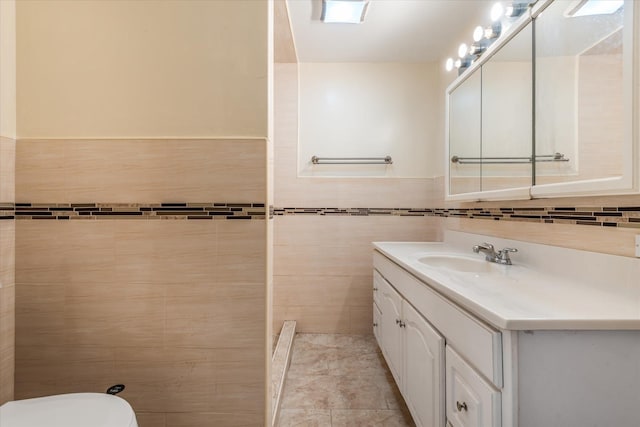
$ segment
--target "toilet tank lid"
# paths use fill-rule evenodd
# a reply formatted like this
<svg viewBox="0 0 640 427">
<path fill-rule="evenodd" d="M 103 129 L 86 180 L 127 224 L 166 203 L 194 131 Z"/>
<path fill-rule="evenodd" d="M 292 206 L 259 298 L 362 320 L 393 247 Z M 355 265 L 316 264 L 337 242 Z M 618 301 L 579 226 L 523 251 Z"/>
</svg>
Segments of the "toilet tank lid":
<svg viewBox="0 0 640 427">
<path fill-rule="evenodd" d="M 135 415 L 133 410 L 127 401 L 116 396 L 100 393 L 74 393 L 49 396 L 8 402 L 0 407 L 0 426 L 5 427 L 104 427 L 137 427 Z"/>
</svg>

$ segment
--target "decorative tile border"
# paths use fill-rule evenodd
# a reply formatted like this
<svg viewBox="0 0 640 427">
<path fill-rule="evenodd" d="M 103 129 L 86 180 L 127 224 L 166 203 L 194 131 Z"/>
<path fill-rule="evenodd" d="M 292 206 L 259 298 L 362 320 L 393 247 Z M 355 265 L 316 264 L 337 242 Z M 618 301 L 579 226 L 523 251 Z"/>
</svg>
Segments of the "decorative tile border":
<svg viewBox="0 0 640 427">
<path fill-rule="evenodd" d="M 15 207 L 13 203 L 8 203 L 0 202 L 0 220 L 10 220 L 14 219 L 15 211 Z"/>
<path fill-rule="evenodd" d="M 423 209 L 409 208 L 349 208 L 345 209 L 333 208 L 274 208 L 274 216 L 293 215 L 321 215 L 328 216 L 333 215 L 356 216 L 417 216 L 450 217 L 504 221 L 516 221 L 546 223 L 554 223 L 627 228 L 640 228 L 640 206 L 633 207 L 520 207 L 488 208 L 427 208 Z"/>
<path fill-rule="evenodd" d="M 227 203 L 210 202 L 206 203 L 169 203 L 147 204 L 103 203 L 63 203 L 59 204 L 47 203 L 16 203 L 7 210 L 2 208 L 10 207 L 6 204 L 0 205 L 0 219 L 33 220 L 86 220 L 109 219 L 143 219 L 147 220 L 160 219 L 187 220 L 246 220 L 265 219 L 265 205 L 261 203 Z"/>
<path fill-rule="evenodd" d="M 585 225 L 605 227 L 640 228 L 640 206 L 624 207 L 512 207 L 490 208 L 280 208 L 269 206 L 269 218 L 288 215 L 357 216 L 414 216 L 447 217 L 509 221 Z M 0 220 L 86 220 L 109 219 L 134 219 L 215 220 L 246 220 L 265 219 L 267 211 L 263 203 L 227 203 L 209 202 L 207 203 L 168 203 L 148 204 L 92 203 L 43 204 L 37 203 L 0 203 Z"/>
</svg>

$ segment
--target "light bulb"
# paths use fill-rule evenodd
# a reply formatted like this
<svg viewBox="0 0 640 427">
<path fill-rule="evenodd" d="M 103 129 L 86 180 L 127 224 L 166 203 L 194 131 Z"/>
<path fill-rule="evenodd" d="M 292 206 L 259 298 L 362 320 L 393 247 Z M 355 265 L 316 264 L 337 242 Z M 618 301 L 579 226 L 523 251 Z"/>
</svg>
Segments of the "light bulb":
<svg viewBox="0 0 640 427">
<path fill-rule="evenodd" d="M 473 40 L 476 42 L 480 41 L 484 36 L 484 30 L 482 26 L 477 26 L 474 31 L 473 34 Z"/>
<path fill-rule="evenodd" d="M 491 20 L 494 22 L 500 20 L 504 13 L 504 9 L 503 5 L 499 2 L 498 2 L 493 5 L 493 6 L 490 13 Z"/>
<path fill-rule="evenodd" d="M 464 58 L 467 55 L 468 47 L 465 43 L 463 43 L 459 46 L 458 53 L 458 54 L 460 58 Z"/>
<path fill-rule="evenodd" d="M 454 67 L 454 62 L 453 58 L 448 58 L 446 61 L 446 71 L 452 71 Z"/>
</svg>

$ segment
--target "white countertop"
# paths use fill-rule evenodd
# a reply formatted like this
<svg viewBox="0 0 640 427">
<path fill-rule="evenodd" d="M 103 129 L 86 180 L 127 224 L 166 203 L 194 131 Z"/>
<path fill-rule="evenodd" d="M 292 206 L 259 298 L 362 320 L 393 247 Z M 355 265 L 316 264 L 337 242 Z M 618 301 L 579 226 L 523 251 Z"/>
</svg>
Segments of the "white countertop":
<svg viewBox="0 0 640 427">
<path fill-rule="evenodd" d="M 447 232 L 444 243 L 375 242 L 373 247 L 438 292 L 468 311 L 499 329 L 528 330 L 640 330 L 640 259 L 630 258 L 507 240 L 458 232 Z M 421 257 L 442 253 L 482 260 L 485 255 L 472 253 L 471 246 L 485 241 L 492 243 L 499 249 L 506 246 L 517 247 L 519 252 L 512 255 L 513 265 L 509 266 L 495 265 L 492 273 L 463 272 L 453 271 L 439 267 L 430 267 L 418 261 Z"/>
</svg>

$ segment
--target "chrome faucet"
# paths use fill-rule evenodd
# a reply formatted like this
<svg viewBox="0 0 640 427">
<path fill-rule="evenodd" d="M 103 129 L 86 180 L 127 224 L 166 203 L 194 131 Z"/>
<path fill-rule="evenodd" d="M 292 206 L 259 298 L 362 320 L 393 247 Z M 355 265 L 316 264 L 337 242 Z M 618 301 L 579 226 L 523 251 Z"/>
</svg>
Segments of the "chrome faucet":
<svg viewBox="0 0 640 427">
<path fill-rule="evenodd" d="M 509 254 L 513 252 L 517 252 L 517 249 L 513 248 L 505 248 L 496 252 L 493 245 L 486 242 L 480 245 L 476 245 L 472 248 L 474 253 L 479 253 L 481 252 L 485 254 L 485 258 L 487 261 L 505 265 L 512 265 L 512 262 L 510 258 Z"/>
</svg>

